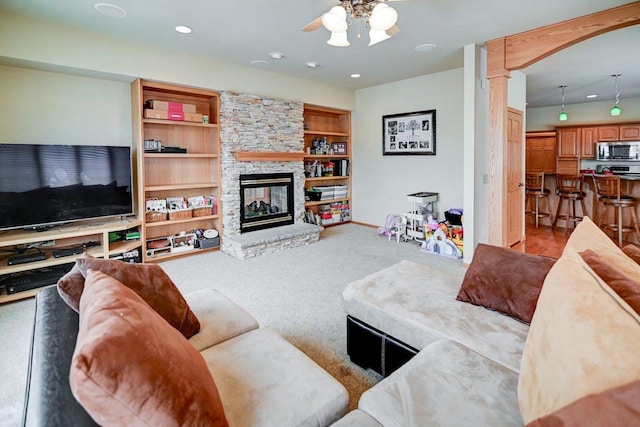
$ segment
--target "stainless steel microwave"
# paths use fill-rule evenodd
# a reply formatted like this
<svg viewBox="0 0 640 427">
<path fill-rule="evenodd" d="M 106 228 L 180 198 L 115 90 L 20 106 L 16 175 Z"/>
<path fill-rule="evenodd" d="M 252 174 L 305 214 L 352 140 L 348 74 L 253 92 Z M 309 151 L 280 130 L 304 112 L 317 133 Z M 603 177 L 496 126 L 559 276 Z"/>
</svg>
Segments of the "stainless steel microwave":
<svg viewBox="0 0 640 427">
<path fill-rule="evenodd" d="M 634 142 L 628 142 L 598 142 L 596 145 L 596 160 L 640 160 L 640 141 Z"/>
</svg>

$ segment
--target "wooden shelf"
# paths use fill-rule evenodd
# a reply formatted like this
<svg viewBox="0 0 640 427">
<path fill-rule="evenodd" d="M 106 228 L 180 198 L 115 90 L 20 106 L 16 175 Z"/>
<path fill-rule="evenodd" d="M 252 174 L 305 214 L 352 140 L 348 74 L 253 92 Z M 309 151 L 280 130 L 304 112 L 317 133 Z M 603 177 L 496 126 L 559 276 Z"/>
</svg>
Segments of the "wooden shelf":
<svg viewBox="0 0 640 427">
<path fill-rule="evenodd" d="M 302 161 L 306 154 L 303 152 L 266 152 L 244 151 L 233 152 L 236 161 Z"/>
<path fill-rule="evenodd" d="M 344 198 L 332 199 L 316 201 L 307 201 L 305 202 L 305 206 L 315 206 L 334 203 L 346 201 L 349 202 L 350 198 L 346 197 Z"/>
<path fill-rule="evenodd" d="M 204 216 L 188 218 L 187 219 L 175 220 L 160 221 L 148 223 L 145 225 L 148 227 L 156 227 L 174 224 L 191 222 L 205 220 L 210 220 L 217 219 L 221 216 L 217 215 L 210 215 L 208 216 Z"/>
<path fill-rule="evenodd" d="M 201 254 L 207 252 L 217 251 L 220 249 L 220 245 L 216 247 L 203 249 L 195 249 L 187 251 L 176 253 L 165 253 L 156 255 L 152 257 L 148 257 L 146 261 L 152 263 L 162 262 L 167 260 L 179 258 L 192 255 Z"/>
<path fill-rule="evenodd" d="M 179 153 L 149 153 L 145 152 L 144 155 L 145 158 L 161 158 L 166 159 L 170 158 L 189 159 L 189 158 L 194 159 L 199 158 L 208 159 L 212 159 L 220 157 L 216 154 L 201 154 Z"/>
<path fill-rule="evenodd" d="M 50 285 L 41 287 L 25 291 L 15 293 L 11 294 L 6 294 L 6 290 L 2 290 L 0 293 L 0 304 L 16 301 L 28 298 L 33 297 L 41 290 L 47 287 L 55 286 L 55 283 Z"/>
<path fill-rule="evenodd" d="M 197 127 L 212 128 L 218 128 L 220 125 L 213 123 L 205 123 L 184 121 L 180 121 L 157 119 L 143 119 L 142 122 L 144 124 L 156 124 L 165 125 L 188 126 Z"/>
<path fill-rule="evenodd" d="M 217 188 L 219 183 L 209 182 L 203 182 L 205 183 L 183 184 L 177 184 L 161 185 L 144 187 L 146 192 L 158 191 L 175 190 L 183 190 L 205 188 Z"/>
<path fill-rule="evenodd" d="M 335 136 L 341 136 L 347 138 L 350 136 L 349 133 L 332 131 L 324 130 L 305 130 L 304 133 L 306 135 L 314 135 Z"/>
<path fill-rule="evenodd" d="M 305 181 L 309 182 L 320 181 L 327 181 L 344 180 L 349 179 L 349 176 L 334 176 L 330 177 L 310 177 L 305 179 Z"/>
<path fill-rule="evenodd" d="M 313 160 L 314 159 L 324 159 L 328 158 L 335 159 L 350 159 L 350 155 L 340 154 L 335 154 L 319 155 L 305 154 L 304 159 L 309 159 Z"/>
<path fill-rule="evenodd" d="M 191 197 L 213 195 L 219 203 L 221 199 L 220 116 L 220 95 L 217 91 L 139 79 L 132 83 L 132 109 L 135 118 L 133 124 L 135 139 L 138 155 L 138 171 L 143 180 L 141 190 L 138 195 L 139 206 L 144 210 L 148 198 L 157 198 L 180 197 L 187 199 Z M 217 229 L 222 235 L 222 224 L 221 215 L 208 215 L 180 220 L 171 220 L 147 223 L 145 218 L 141 230 L 142 260 L 155 262 L 204 252 L 199 249 L 171 254 L 147 257 L 147 241 L 177 234 L 185 228 Z M 195 113 L 209 116 L 209 123 L 165 120 L 144 118 L 144 105 L 147 100 L 184 103 L 195 106 Z M 170 153 L 144 152 L 144 141 L 151 139 L 160 141 L 167 146 L 177 146 L 186 149 L 187 153 Z"/>
</svg>

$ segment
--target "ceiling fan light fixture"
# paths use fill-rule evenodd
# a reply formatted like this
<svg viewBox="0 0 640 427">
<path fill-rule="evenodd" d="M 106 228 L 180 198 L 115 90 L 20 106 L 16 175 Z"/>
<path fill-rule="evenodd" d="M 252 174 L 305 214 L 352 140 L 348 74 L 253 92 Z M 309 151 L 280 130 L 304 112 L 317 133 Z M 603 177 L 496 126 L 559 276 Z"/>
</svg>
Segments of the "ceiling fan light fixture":
<svg viewBox="0 0 640 427">
<path fill-rule="evenodd" d="M 328 12 L 322 15 L 322 23 L 325 28 L 333 33 L 346 32 L 348 25 L 346 19 L 346 11 L 340 6 L 335 6 Z"/>
<path fill-rule="evenodd" d="M 390 38 L 391 36 L 387 34 L 385 30 L 377 30 L 372 28 L 371 30 L 370 28 L 369 35 L 370 41 L 368 46 L 371 46 L 381 42 Z"/>
<path fill-rule="evenodd" d="M 347 33 L 348 32 L 345 31 L 341 32 L 332 32 L 330 38 L 327 42 L 329 45 L 337 47 L 346 47 L 350 45 L 350 44 L 347 38 Z"/>
<path fill-rule="evenodd" d="M 391 7 L 386 3 L 378 3 L 373 9 L 370 17 L 369 18 L 369 24 L 372 29 L 385 31 L 392 27 L 396 23 L 398 16 L 397 11 Z"/>
</svg>

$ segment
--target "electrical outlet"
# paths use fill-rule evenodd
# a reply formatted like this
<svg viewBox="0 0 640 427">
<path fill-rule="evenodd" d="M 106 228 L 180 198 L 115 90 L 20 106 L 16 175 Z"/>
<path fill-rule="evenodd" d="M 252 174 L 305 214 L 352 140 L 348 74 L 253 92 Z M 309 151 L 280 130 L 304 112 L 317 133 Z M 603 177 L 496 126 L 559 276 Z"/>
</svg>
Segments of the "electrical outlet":
<svg viewBox="0 0 640 427">
<path fill-rule="evenodd" d="M 43 247 L 50 247 L 55 245 L 55 240 L 46 240 L 48 241 L 44 241 L 40 242 L 40 246 Z"/>
<path fill-rule="evenodd" d="M 488 184 L 489 180 L 488 174 L 483 174 L 482 179 L 482 183 L 484 184 Z"/>
</svg>

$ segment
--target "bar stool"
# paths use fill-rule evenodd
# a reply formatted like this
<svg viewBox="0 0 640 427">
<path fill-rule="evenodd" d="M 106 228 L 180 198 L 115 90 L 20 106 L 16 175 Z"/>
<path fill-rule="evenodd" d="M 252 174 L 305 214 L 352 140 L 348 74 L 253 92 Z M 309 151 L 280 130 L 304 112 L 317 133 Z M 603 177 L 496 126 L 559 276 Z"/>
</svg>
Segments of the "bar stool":
<svg viewBox="0 0 640 427">
<path fill-rule="evenodd" d="M 583 216 L 587 214 L 584 201 L 586 193 L 582 191 L 583 185 L 583 175 L 571 175 L 557 174 L 555 177 L 556 193 L 559 198 L 555 219 L 551 228 L 555 228 L 559 219 L 565 221 L 565 230 L 568 230 L 571 223 L 574 229 L 577 222 L 581 221 L 583 217 L 576 215 L 576 202 L 579 201 L 581 206 Z M 566 212 L 562 212 L 563 206 L 566 201 Z"/>
<path fill-rule="evenodd" d="M 622 241 L 623 233 L 634 232 L 636 238 L 640 243 L 640 232 L 636 212 L 636 204 L 637 200 L 633 197 L 627 195 L 623 195 L 621 191 L 621 180 L 619 176 L 613 175 L 593 175 L 593 178 L 598 200 L 603 205 L 603 209 L 596 222 L 603 229 L 612 231 L 617 234 L 618 245 L 622 248 Z M 631 226 L 625 226 L 623 223 L 623 209 L 630 208 Z M 606 223 L 605 218 L 608 208 L 613 208 L 614 214 L 614 223 Z"/>
<path fill-rule="evenodd" d="M 539 218 L 547 217 L 553 224 L 553 217 L 550 212 L 551 211 L 549 201 L 550 190 L 545 188 L 544 187 L 544 179 L 545 175 L 543 171 L 540 173 L 526 173 L 526 182 L 525 193 L 526 197 L 525 202 L 525 215 L 533 215 L 535 219 L 535 227 L 538 228 L 539 222 Z M 526 210 L 530 200 L 533 198 L 534 202 L 534 210 Z M 545 200 L 547 205 L 547 211 L 542 211 L 540 204 L 541 200 Z"/>
</svg>

